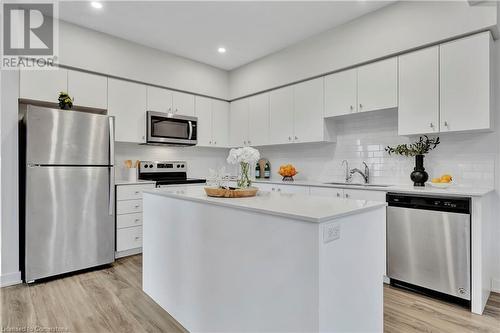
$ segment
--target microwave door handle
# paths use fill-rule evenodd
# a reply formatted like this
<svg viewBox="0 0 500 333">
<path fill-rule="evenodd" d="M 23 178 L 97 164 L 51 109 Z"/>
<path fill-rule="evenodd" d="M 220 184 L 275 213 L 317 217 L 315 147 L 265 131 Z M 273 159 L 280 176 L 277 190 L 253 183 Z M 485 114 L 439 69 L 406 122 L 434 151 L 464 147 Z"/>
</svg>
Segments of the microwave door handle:
<svg viewBox="0 0 500 333">
<path fill-rule="evenodd" d="M 189 125 L 189 134 L 188 139 L 190 140 L 192 139 L 193 131 L 192 121 L 188 121 Z"/>
</svg>

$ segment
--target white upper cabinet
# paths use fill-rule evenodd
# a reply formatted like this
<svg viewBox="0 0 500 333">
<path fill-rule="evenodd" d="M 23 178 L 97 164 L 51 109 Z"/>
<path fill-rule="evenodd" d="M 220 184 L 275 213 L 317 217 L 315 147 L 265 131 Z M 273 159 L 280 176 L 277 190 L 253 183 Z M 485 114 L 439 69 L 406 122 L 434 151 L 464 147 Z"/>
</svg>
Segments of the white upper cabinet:
<svg viewBox="0 0 500 333">
<path fill-rule="evenodd" d="M 294 89 L 292 85 L 287 87 L 281 88 L 270 92 L 270 144 L 284 144 L 293 142 L 293 137 L 294 119 L 293 115 L 294 111 Z"/>
<path fill-rule="evenodd" d="M 194 95 L 181 92 L 173 91 L 172 94 L 172 109 L 174 114 L 189 116 L 195 116 L 195 99 Z"/>
<path fill-rule="evenodd" d="M 269 144 L 269 93 L 264 93 L 248 98 L 249 108 L 249 122 L 248 143 L 249 145 L 258 146 Z"/>
<path fill-rule="evenodd" d="M 115 117 L 115 140 L 125 142 L 144 143 L 146 140 L 145 136 L 146 128 L 146 124 L 147 94 L 145 85 L 109 78 L 108 81 L 108 114 Z"/>
<path fill-rule="evenodd" d="M 216 100 L 212 100 L 212 145 L 218 147 L 228 147 L 229 143 L 229 103 L 224 101 Z"/>
<path fill-rule="evenodd" d="M 53 70 L 20 70 L 20 98 L 47 102 L 58 103 L 59 92 L 68 90 L 68 71 L 65 69 L 55 69 Z"/>
<path fill-rule="evenodd" d="M 492 39 L 489 31 L 440 45 L 440 132 L 486 129 L 491 129 L 491 103 L 493 98 L 492 91 L 490 57 Z"/>
<path fill-rule="evenodd" d="M 385 60 L 362 66 L 357 69 L 358 99 L 358 112 L 362 112 L 393 108 L 398 107 L 397 94 L 398 87 L 397 76 L 397 58 L 390 58 Z"/>
<path fill-rule="evenodd" d="M 107 77 L 99 75 L 91 74 L 72 70 L 68 70 L 68 93 L 74 100 L 73 104 L 79 106 L 104 109 L 107 109 L 108 96 L 107 95 Z"/>
<path fill-rule="evenodd" d="M 212 104 L 211 99 L 203 97 L 197 96 L 195 98 L 195 108 L 197 120 L 197 146 L 212 146 Z"/>
<path fill-rule="evenodd" d="M 149 111 L 165 112 L 170 113 L 189 116 L 195 116 L 195 95 L 184 93 L 156 87 L 148 86 L 147 89 L 147 107 Z"/>
<path fill-rule="evenodd" d="M 227 147 L 228 145 L 229 106 L 229 103 L 204 97 L 196 96 L 195 99 L 195 104 L 196 116 L 198 119 L 197 134 L 198 146 L 215 147 Z"/>
<path fill-rule="evenodd" d="M 398 60 L 399 62 L 399 97 L 398 120 L 398 131 L 399 135 L 411 135 L 427 133 L 435 133 L 439 132 L 439 45 L 400 56 Z"/>
<path fill-rule="evenodd" d="M 325 76 L 325 117 L 339 116 L 355 112 L 357 111 L 357 69 L 352 69 Z"/>
<path fill-rule="evenodd" d="M 230 127 L 229 131 L 230 135 L 230 145 L 234 147 L 238 147 L 250 145 L 248 143 L 249 107 L 248 98 L 243 99 L 238 100 L 231 102 L 230 111 Z"/>
<path fill-rule="evenodd" d="M 294 134 L 293 138 L 294 142 L 317 142 L 325 140 L 325 128 L 324 111 L 324 82 L 322 77 L 294 85 Z"/>
<path fill-rule="evenodd" d="M 147 86 L 147 110 L 150 111 L 163 112 L 172 113 L 172 91 L 162 88 Z"/>
</svg>

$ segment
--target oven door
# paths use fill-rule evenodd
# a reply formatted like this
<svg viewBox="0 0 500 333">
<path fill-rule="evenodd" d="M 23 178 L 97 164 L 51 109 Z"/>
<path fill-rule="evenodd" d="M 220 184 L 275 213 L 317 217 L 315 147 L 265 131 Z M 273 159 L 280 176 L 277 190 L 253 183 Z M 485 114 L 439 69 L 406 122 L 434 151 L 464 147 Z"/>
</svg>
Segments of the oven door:
<svg viewBox="0 0 500 333">
<path fill-rule="evenodd" d="M 147 143 L 158 144 L 183 145 L 197 145 L 197 117 L 183 116 L 160 112 L 147 111 Z"/>
</svg>

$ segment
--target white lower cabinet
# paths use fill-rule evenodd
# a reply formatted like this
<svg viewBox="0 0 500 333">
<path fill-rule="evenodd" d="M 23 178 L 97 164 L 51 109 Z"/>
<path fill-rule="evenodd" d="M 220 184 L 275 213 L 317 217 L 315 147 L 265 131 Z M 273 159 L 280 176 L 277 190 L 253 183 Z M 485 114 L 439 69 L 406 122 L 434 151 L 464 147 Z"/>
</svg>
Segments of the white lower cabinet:
<svg viewBox="0 0 500 333">
<path fill-rule="evenodd" d="M 126 185 L 116 185 L 116 253 L 115 257 L 119 258 L 125 256 L 140 253 L 142 250 L 142 191 L 155 188 L 155 184 L 126 184 Z"/>
<path fill-rule="evenodd" d="M 369 190 L 353 189 L 345 189 L 343 190 L 344 194 L 344 198 L 350 199 L 361 200 L 375 201 L 384 202 L 386 201 L 386 192 L 382 191 Z"/>
<path fill-rule="evenodd" d="M 310 189 L 310 193 L 311 195 L 320 196 L 334 197 L 341 198 L 344 196 L 343 189 L 339 188 L 318 187 L 311 187 Z"/>
</svg>

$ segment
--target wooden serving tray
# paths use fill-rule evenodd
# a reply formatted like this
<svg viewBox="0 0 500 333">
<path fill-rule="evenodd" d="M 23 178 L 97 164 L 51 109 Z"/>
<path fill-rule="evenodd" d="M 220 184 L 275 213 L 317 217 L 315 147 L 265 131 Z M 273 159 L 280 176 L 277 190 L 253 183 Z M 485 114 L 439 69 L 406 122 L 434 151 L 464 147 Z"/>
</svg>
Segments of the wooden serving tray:
<svg viewBox="0 0 500 333">
<path fill-rule="evenodd" d="M 250 187 L 245 189 L 233 188 L 224 188 L 204 187 L 205 191 L 208 196 L 213 197 L 236 198 L 248 197 L 252 197 L 256 195 L 259 189 L 255 187 Z"/>
</svg>

